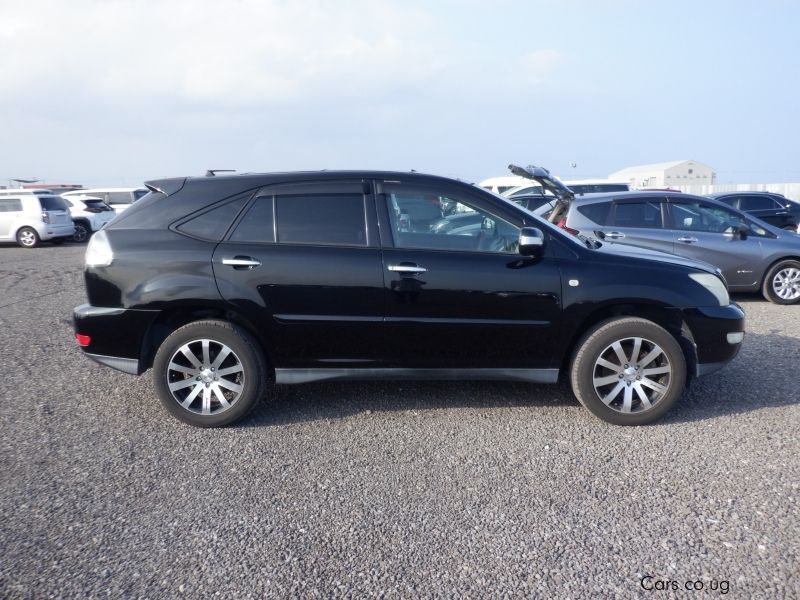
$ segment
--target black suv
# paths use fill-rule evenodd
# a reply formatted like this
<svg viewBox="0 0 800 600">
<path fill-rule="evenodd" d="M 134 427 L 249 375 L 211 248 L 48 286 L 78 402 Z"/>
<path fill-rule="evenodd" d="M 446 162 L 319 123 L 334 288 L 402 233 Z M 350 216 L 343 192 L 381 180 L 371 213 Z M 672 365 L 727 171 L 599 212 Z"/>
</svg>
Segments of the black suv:
<svg viewBox="0 0 800 600">
<path fill-rule="evenodd" d="M 720 369 L 737 354 L 744 334 L 744 313 L 730 299 L 719 272 L 705 264 L 682 258 L 578 239 L 513 204 L 475 186 L 440 177 L 412 173 L 359 171 L 236 175 L 149 181 L 150 192 L 92 238 L 86 252 L 85 279 L 89 303 L 74 309 L 75 337 L 85 353 L 97 362 L 137 376 L 152 367 L 157 391 L 166 409 L 183 421 L 202 427 L 227 425 L 247 414 L 268 391 L 268 383 L 293 384 L 329 379 L 510 380 L 547 383 L 568 379 L 579 401 L 600 418 L 616 424 L 643 424 L 662 416 L 680 396 L 691 378 Z M 437 218 L 472 212 L 482 217 L 470 224 L 438 232 L 431 229 Z M 544 185 L 550 182 L 544 169 L 534 169 L 532 177 Z"/>
<path fill-rule="evenodd" d="M 767 192 L 728 192 L 707 195 L 710 197 L 725 203 L 744 212 L 749 213 L 761 220 L 780 228 L 793 232 L 797 231 L 800 220 L 800 204 L 792 201 L 780 194 Z"/>
</svg>

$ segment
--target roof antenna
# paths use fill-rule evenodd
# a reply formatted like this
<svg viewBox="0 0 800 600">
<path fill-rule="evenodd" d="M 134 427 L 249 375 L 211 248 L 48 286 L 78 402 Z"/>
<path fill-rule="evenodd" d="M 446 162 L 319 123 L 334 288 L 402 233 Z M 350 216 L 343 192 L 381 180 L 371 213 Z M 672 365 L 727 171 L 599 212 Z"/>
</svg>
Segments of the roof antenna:
<svg viewBox="0 0 800 600">
<path fill-rule="evenodd" d="M 208 171 L 207 169 L 205 176 L 208 177 L 212 177 L 216 176 L 217 173 L 226 172 L 234 172 L 237 170 L 231 169 L 209 169 Z"/>
</svg>

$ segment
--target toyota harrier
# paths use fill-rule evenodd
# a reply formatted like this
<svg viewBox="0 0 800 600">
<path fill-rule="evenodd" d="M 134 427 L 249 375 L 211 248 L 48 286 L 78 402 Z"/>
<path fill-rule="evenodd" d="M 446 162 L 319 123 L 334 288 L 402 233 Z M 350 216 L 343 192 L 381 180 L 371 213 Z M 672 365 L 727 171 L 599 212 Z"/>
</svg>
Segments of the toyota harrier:
<svg viewBox="0 0 800 600">
<path fill-rule="evenodd" d="M 293 384 L 330 379 L 368 379 L 511 380 L 544 383 L 568 380 L 578 400 L 602 420 L 625 425 L 644 424 L 660 417 L 675 403 L 692 378 L 718 370 L 737 355 L 744 333 L 744 314 L 729 298 L 721 273 L 706 264 L 652 252 L 619 252 L 613 247 L 579 239 L 494 194 L 462 182 L 418 173 L 328 171 L 170 179 L 148 182 L 149 193 L 91 238 L 86 253 L 85 280 L 89 303 L 74 309 L 75 340 L 94 361 L 137 376 L 152 367 L 155 387 L 166 410 L 196 427 L 222 426 L 243 417 L 269 392 L 268 383 Z M 447 213 L 479 212 L 479 223 L 436 232 L 430 226 Z M 543 169 L 531 168 L 528 175 L 567 203 L 573 195 Z"/>
</svg>

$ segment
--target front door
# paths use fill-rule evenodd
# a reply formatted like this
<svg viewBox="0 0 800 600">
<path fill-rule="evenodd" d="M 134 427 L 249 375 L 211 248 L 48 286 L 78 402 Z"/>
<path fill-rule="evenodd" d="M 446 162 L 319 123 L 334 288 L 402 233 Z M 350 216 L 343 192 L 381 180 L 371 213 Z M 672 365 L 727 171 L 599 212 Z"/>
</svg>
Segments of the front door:
<svg viewBox="0 0 800 600">
<path fill-rule="evenodd" d="M 503 368 L 546 369 L 558 366 L 553 351 L 560 313 L 561 281 L 557 259 L 547 256 L 537 259 L 522 257 L 516 252 L 521 220 L 515 214 L 495 205 L 487 199 L 458 189 L 393 182 L 379 183 L 378 208 L 382 231 L 384 279 L 387 298 L 386 335 L 387 358 L 399 367 L 414 368 L 434 367 L 499 369 Z M 426 224 L 432 206 L 441 218 L 452 218 L 459 225 L 431 230 Z M 471 213 L 476 219 L 463 219 Z"/>
<path fill-rule="evenodd" d="M 742 223 L 752 224 L 732 210 L 699 200 L 688 199 L 684 201 L 672 197 L 669 205 L 675 243 L 675 254 L 706 262 L 721 268 L 730 288 L 751 288 L 758 284 L 760 274 L 759 267 L 762 257 L 761 234 L 767 235 L 765 231 L 757 227 L 744 240 L 737 232 L 738 226 Z"/>
</svg>

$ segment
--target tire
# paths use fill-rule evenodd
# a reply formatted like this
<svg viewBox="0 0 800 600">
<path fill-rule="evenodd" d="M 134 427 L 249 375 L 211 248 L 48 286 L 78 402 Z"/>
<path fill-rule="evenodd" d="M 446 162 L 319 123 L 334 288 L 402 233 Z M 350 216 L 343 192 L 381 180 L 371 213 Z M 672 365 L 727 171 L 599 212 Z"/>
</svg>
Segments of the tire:
<svg viewBox="0 0 800 600">
<path fill-rule="evenodd" d="M 769 301 L 776 304 L 785 305 L 797 304 L 800 300 L 800 261 L 791 259 L 779 261 L 768 270 L 765 276 L 762 286 L 762 294 Z"/>
<path fill-rule="evenodd" d="M 678 342 L 668 331 L 651 321 L 635 317 L 625 317 L 604 321 L 593 328 L 578 342 L 570 367 L 570 379 L 573 392 L 580 403 L 602 420 L 617 425 L 642 425 L 655 421 L 665 414 L 682 395 L 686 383 L 687 373 L 686 360 Z M 613 347 L 618 343 L 622 356 Z"/>
<path fill-rule="evenodd" d="M 91 228 L 86 222 L 82 221 L 75 221 L 74 224 L 75 228 L 75 232 L 70 240 L 77 243 L 82 243 L 86 242 L 91 235 Z"/>
<path fill-rule="evenodd" d="M 40 239 L 36 230 L 30 227 L 22 227 L 17 233 L 16 237 L 18 245 L 24 248 L 34 248 L 40 244 Z"/>
<path fill-rule="evenodd" d="M 179 420 L 197 427 L 222 427 L 241 419 L 254 409 L 265 393 L 267 375 L 265 359 L 257 343 L 248 332 L 226 321 L 206 320 L 191 323 L 176 330 L 162 343 L 155 357 L 153 367 L 154 384 L 164 407 Z M 204 342 L 208 343 L 207 356 L 204 351 Z M 230 350 L 220 361 L 225 349 Z M 189 359 L 183 350 L 194 358 Z"/>
</svg>

